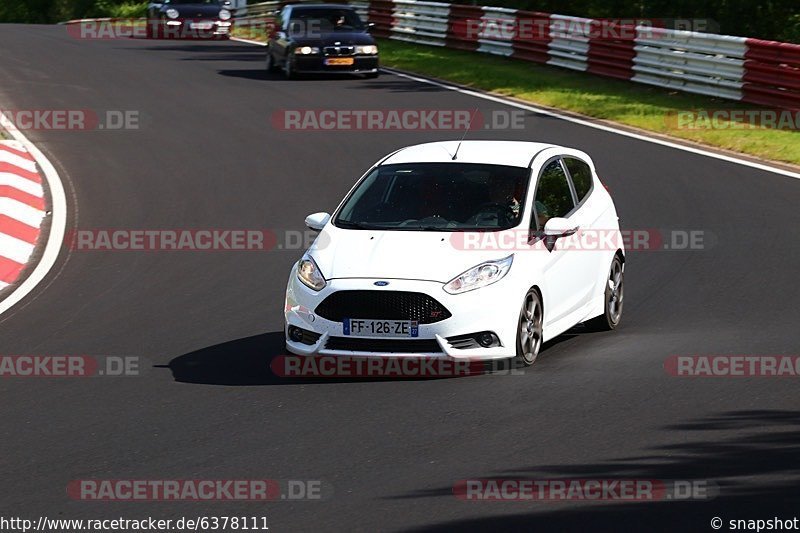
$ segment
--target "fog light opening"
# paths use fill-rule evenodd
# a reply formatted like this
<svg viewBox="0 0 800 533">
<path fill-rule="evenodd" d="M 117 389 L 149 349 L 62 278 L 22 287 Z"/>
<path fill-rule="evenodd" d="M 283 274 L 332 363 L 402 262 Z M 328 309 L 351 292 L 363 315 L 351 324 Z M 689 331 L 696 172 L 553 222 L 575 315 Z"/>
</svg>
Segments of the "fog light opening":
<svg viewBox="0 0 800 533">
<path fill-rule="evenodd" d="M 497 341 L 497 337 L 493 333 L 487 332 L 483 332 L 477 336 L 478 343 L 485 348 L 491 347 L 499 343 Z"/>
<path fill-rule="evenodd" d="M 289 336 L 292 341 L 297 342 L 303 342 L 303 329 L 293 326 L 289 326 Z"/>
</svg>

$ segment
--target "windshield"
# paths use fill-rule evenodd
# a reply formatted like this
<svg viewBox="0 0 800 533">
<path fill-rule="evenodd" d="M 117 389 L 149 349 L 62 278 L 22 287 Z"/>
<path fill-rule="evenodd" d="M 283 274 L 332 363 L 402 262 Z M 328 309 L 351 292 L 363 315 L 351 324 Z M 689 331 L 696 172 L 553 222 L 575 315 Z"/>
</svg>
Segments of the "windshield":
<svg viewBox="0 0 800 533">
<path fill-rule="evenodd" d="M 379 166 L 366 176 L 347 199 L 334 220 L 336 227 L 356 229 L 451 231 L 500 230 L 517 226 L 521 220 L 525 195 L 528 186 L 530 170 L 525 168 L 495 165 L 451 163 L 416 163 Z"/>
<path fill-rule="evenodd" d="M 292 12 L 291 17 L 292 22 L 298 21 L 303 23 L 306 28 L 312 28 L 322 33 L 327 33 L 339 31 L 348 31 L 363 30 L 364 26 L 357 14 L 354 10 L 344 8 L 338 9 L 331 8 L 311 9 L 296 9 Z"/>
</svg>

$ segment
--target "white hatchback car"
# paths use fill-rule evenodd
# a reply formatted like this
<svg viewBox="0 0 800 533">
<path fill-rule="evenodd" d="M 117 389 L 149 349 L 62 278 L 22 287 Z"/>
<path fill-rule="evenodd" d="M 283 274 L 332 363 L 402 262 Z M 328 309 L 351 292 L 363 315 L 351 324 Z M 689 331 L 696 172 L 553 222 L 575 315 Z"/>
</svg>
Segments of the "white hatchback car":
<svg viewBox="0 0 800 533">
<path fill-rule="evenodd" d="M 476 359 L 518 358 L 527 366 L 535 361 L 542 344 L 583 321 L 593 329 L 614 329 L 621 319 L 625 254 L 614 203 L 597 176 L 591 159 L 584 152 L 548 144 L 507 141 L 451 141 L 422 144 L 401 149 L 382 159 L 359 180 L 333 214 L 317 213 L 306 218 L 307 227 L 322 232 L 290 273 L 285 302 L 286 350 L 301 355 L 394 356 L 433 356 Z"/>
</svg>

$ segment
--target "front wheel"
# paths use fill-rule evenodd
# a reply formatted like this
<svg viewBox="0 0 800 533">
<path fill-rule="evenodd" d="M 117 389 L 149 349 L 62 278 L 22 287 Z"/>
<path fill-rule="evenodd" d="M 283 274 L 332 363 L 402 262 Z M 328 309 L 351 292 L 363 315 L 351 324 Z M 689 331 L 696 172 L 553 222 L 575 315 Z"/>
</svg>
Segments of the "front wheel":
<svg viewBox="0 0 800 533">
<path fill-rule="evenodd" d="M 541 298 L 538 292 L 532 288 L 526 293 L 520 313 L 517 330 L 518 330 L 516 347 L 517 359 L 525 366 L 531 366 L 536 361 L 542 344 L 543 334 L 543 307 Z"/>
<path fill-rule="evenodd" d="M 605 331 L 614 330 L 618 325 L 621 319 L 623 305 L 624 289 L 623 283 L 624 279 L 624 268 L 622 260 L 619 255 L 615 255 L 610 267 L 608 276 L 606 280 L 604 294 L 604 312 L 603 314 L 588 321 L 584 324 L 592 331 Z"/>
</svg>

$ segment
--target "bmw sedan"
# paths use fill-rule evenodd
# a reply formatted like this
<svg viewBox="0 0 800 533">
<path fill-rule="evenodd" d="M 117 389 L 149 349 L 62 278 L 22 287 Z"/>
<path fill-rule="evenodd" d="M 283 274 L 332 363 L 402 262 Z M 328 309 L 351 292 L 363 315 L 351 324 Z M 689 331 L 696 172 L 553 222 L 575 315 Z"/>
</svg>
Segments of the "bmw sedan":
<svg viewBox="0 0 800 533">
<path fill-rule="evenodd" d="M 379 63 L 377 46 L 367 27 L 361 20 L 353 6 L 329 4 L 297 4 L 285 6 L 269 39 L 266 54 L 266 71 L 283 70 L 289 79 L 301 73 L 352 73 L 363 74 L 367 77 L 377 77 Z"/>
<path fill-rule="evenodd" d="M 594 330 L 611 330 L 618 326 L 622 314 L 625 255 L 614 202 L 598 178 L 591 158 L 581 151 L 548 144 L 504 141 L 447 141 L 407 147 L 384 157 L 357 182 L 332 215 L 320 212 L 307 217 L 306 224 L 321 234 L 290 271 L 285 304 L 286 348 L 298 355 L 394 356 L 405 355 L 479 359 L 517 358 L 525 365 L 534 364 L 543 343 L 582 322 Z"/>
<path fill-rule="evenodd" d="M 147 27 L 146 32 L 148 38 L 228 38 L 232 25 L 232 14 L 228 7 L 231 2 L 215 0 L 160 0 L 149 4 L 147 10 Z"/>
</svg>

